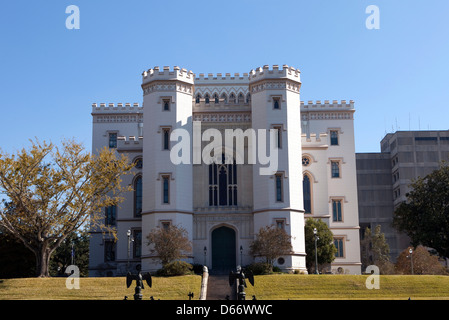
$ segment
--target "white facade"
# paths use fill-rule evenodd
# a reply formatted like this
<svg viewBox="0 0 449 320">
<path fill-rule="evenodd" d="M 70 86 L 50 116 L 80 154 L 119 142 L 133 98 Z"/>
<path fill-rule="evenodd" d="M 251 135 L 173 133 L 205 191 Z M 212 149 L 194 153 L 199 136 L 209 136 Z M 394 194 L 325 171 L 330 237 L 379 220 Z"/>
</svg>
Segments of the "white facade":
<svg viewBox="0 0 449 320">
<path fill-rule="evenodd" d="M 154 254 L 146 244 L 146 236 L 153 228 L 171 224 L 186 228 L 194 250 L 188 254 L 187 262 L 207 265 L 212 270 L 234 269 L 238 264 L 247 265 L 258 259 L 249 254 L 249 246 L 261 227 L 274 224 L 284 228 L 292 237 L 292 253 L 279 258 L 275 264 L 285 271 L 305 271 L 304 221 L 308 218 L 321 218 L 329 225 L 340 251 L 331 268 L 333 272 L 360 273 L 360 252 L 353 121 L 354 104 L 344 102 L 300 102 L 300 71 L 291 67 L 265 66 L 244 74 L 195 75 L 190 71 L 176 67 L 153 68 L 142 74 L 143 104 L 93 105 L 93 152 L 105 146 L 117 148 L 117 152 L 128 154 L 130 161 L 142 160 L 143 166 L 134 168 L 136 175 L 124 181 L 135 188 L 114 211 L 105 211 L 117 228 L 118 240 L 115 244 L 103 234 L 92 230 L 90 254 L 90 276 L 124 274 L 128 264 L 128 229 L 136 238 L 130 245 L 129 256 L 130 265 L 142 264 L 142 271 L 154 271 L 160 267 Z M 262 139 L 256 134 L 256 141 L 244 140 L 244 164 L 234 163 L 242 154 L 241 150 L 222 144 L 215 157 L 229 159 L 229 163 L 211 165 L 204 162 L 200 155 L 210 144 L 209 136 L 219 133 L 225 142 L 226 129 L 238 130 L 250 134 L 276 129 L 280 137 L 272 140 L 278 147 L 277 167 L 268 169 L 268 165 L 257 158 L 250 162 L 248 156 Z M 182 138 L 171 137 L 174 141 L 167 140 L 170 135 L 181 131 L 189 135 L 188 163 L 175 164 L 170 156 L 173 149 L 181 145 Z M 309 178 L 308 192 L 303 192 L 303 175 Z M 260 169 L 268 171 L 262 175 Z"/>
</svg>

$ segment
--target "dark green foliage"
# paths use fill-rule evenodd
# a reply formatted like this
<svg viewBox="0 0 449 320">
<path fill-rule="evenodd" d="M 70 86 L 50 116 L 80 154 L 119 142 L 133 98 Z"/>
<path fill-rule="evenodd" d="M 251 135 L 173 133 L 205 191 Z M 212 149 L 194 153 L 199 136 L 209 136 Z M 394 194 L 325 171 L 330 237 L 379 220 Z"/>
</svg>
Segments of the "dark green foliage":
<svg viewBox="0 0 449 320">
<path fill-rule="evenodd" d="M 440 169 L 434 171 L 425 177 L 416 179 L 411 185 L 412 191 L 406 194 L 407 198 L 407 202 L 402 203 L 395 211 L 393 224 L 396 229 L 408 235 L 411 240 L 411 244 L 415 247 L 420 244 L 435 249 L 441 257 L 449 257 L 449 164 L 443 162 Z"/>
<path fill-rule="evenodd" d="M 268 263 L 259 262 L 248 265 L 245 269 L 252 271 L 253 274 L 256 275 L 262 275 L 271 274 L 273 269 L 271 265 Z"/>
<path fill-rule="evenodd" d="M 166 264 L 160 269 L 157 272 L 157 276 L 174 276 L 189 275 L 193 274 L 193 266 L 190 264 L 186 262 L 182 261 L 175 261 Z"/>
<path fill-rule="evenodd" d="M 319 239 L 317 242 L 318 262 L 318 265 L 327 264 L 332 262 L 335 258 L 336 249 L 333 243 L 333 235 L 327 224 L 320 219 L 316 220 L 310 218 L 306 220 L 305 227 L 305 233 L 306 261 L 306 266 L 310 273 L 314 273 L 315 265 L 315 241 L 313 229 L 316 228 Z"/>
<path fill-rule="evenodd" d="M 23 278 L 35 276 L 35 255 L 18 240 L 13 236 L 0 232 L 0 279 L 13 278 Z"/>
</svg>

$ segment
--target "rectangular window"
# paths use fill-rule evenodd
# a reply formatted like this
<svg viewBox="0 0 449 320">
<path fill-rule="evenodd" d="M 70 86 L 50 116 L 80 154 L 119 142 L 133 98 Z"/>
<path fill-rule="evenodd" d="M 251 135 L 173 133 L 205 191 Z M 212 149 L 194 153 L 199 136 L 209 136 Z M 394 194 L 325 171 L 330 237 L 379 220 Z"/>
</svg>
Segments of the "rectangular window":
<svg viewBox="0 0 449 320">
<path fill-rule="evenodd" d="M 277 174 L 275 175 L 276 193 L 276 201 L 278 202 L 282 202 L 283 200 L 283 183 L 282 178 L 283 180 L 283 174 Z"/>
<path fill-rule="evenodd" d="M 334 178 L 340 178 L 340 165 L 339 161 L 331 161 L 331 177 Z"/>
<path fill-rule="evenodd" d="M 115 261 L 115 242 L 111 240 L 106 240 L 104 243 L 104 261 L 107 262 Z"/>
<path fill-rule="evenodd" d="M 163 99 L 162 101 L 163 107 L 163 111 L 170 111 L 170 100 L 168 99 Z"/>
<path fill-rule="evenodd" d="M 170 177 L 168 176 L 164 176 L 162 177 L 163 189 L 163 204 L 169 204 L 169 193 Z"/>
<path fill-rule="evenodd" d="M 280 97 L 273 97 L 273 109 L 280 109 Z"/>
<path fill-rule="evenodd" d="M 117 148 L 117 133 L 109 133 L 109 148 Z"/>
<path fill-rule="evenodd" d="M 332 200 L 332 204 L 333 220 L 335 222 L 341 222 L 342 220 L 342 201 L 340 200 Z"/>
<path fill-rule="evenodd" d="M 276 146 L 279 150 L 280 149 L 282 148 L 282 126 L 273 126 L 273 128 L 275 131 L 276 137 L 275 142 L 276 140 Z"/>
<path fill-rule="evenodd" d="M 115 205 L 113 206 L 105 207 L 105 225 L 111 226 L 115 226 L 116 224 L 116 207 Z"/>
<path fill-rule="evenodd" d="M 344 239 L 342 238 L 334 238 L 334 244 L 337 250 L 335 254 L 335 257 L 338 258 L 343 258 L 344 256 Z"/>
<path fill-rule="evenodd" d="M 134 238 L 133 247 L 133 257 L 135 258 L 139 258 L 141 257 L 142 241 L 142 231 L 140 230 L 133 230 L 133 240 Z"/>
<path fill-rule="evenodd" d="M 331 131 L 330 132 L 330 138 L 331 144 L 332 146 L 339 145 L 339 141 L 338 132 L 339 131 L 333 130 Z"/>
<path fill-rule="evenodd" d="M 162 142 L 163 146 L 163 150 L 169 150 L 170 148 L 170 129 L 168 128 L 163 128 L 162 130 L 163 140 Z"/>
<path fill-rule="evenodd" d="M 276 220 L 276 224 L 277 228 L 282 229 L 284 229 L 285 225 L 285 220 L 281 219 L 277 219 L 279 220 Z"/>
<path fill-rule="evenodd" d="M 164 230 L 168 230 L 171 225 L 171 222 L 169 221 L 165 221 L 161 222 L 161 225 Z"/>
</svg>

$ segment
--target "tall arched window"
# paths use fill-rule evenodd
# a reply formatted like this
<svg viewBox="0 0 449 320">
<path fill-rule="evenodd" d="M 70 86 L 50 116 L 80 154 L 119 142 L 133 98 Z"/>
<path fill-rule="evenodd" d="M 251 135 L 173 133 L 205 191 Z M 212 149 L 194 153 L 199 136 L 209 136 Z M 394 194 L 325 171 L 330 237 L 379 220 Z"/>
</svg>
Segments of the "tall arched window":
<svg viewBox="0 0 449 320">
<path fill-rule="evenodd" d="M 303 178 L 303 191 L 304 207 L 305 213 L 312 213 L 312 207 L 311 188 L 311 182 L 309 177 L 306 173 Z"/>
<path fill-rule="evenodd" d="M 141 217 L 142 211 L 142 176 L 138 176 L 134 181 L 134 216 L 137 217 Z"/>
<path fill-rule="evenodd" d="M 222 98 L 224 102 L 226 105 L 228 103 L 228 99 L 226 94 L 224 92 L 221 96 L 221 100 Z"/>
<path fill-rule="evenodd" d="M 206 94 L 205 97 L 205 103 L 208 104 L 210 103 L 210 98 L 209 94 Z"/>
<path fill-rule="evenodd" d="M 231 93 L 229 97 L 229 101 L 232 103 L 236 104 L 236 98 L 234 93 Z"/>
<path fill-rule="evenodd" d="M 214 163 L 209 166 L 209 206 L 237 206 L 237 169 L 235 159 L 232 164 L 225 164 L 225 156 L 226 155 L 222 154 L 221 159 L 221 164 Z"/>
<path fill-rule="evenodd" d="M 216 92 L 213 96 L 214 100 L 214 103 L 218 104 L 219 102 L 219 98 L 217 93 Z"/>
<path fill-rule="evenodd" d="M 195 101 L 197 104 L 201 102 L 200 101 L 201 96 L 202 95 L 198 94 L 197 93 Z"/>
</svg>

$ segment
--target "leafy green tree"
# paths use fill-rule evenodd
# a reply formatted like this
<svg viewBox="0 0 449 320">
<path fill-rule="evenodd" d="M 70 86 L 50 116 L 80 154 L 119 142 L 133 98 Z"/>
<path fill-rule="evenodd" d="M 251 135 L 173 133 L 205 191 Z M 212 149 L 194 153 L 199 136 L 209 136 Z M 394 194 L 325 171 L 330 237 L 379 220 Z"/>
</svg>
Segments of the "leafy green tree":
<svg viewBox="0 0 449 320">
<path fill-rule="evenodd" d="M 291 237 L 287 234 L 285 230 L 276 226 L 272 225 L 261 228 L 256 236 L 254 241 L 250 244 L 250 251 L 252 255 L 264 257 L 266 258 L 266 263 L 273 267 L 275 259 L 283 255 L 292 253 Z"/>
<path fill-rule="evenodd" d="M 19 240 L 9 234 L 4 232 L 0 232 L 0 278 L 14 278 L 31 277 L 35 275 L 35 258 L 32 252 L 27 249 Z"/>
<path fill-rule="evenodd" d="M 305 234 L 306 262 L 306 266 L 310 274 L 311 273 L 315 273 L 315 241 L 314 228 L 318 229 L 317 230 L 317 235 L 319 238 L 317 241 L 317 255 L 318 265 L 328 264 L 334 261 L 337 250 L 333 242 L 333 234 L 325 222 L 320 219 L 314 219 L 310 218 L 306 220 L 305 227 Z"/>
<path fill-rule="evenodd" d="M 376 265 L 380 270 L 381 274 L 391 273 L 392 269 L 392 266 L 390 262 L 390 251 L 388 243 L 386 241 L 384 233 L 381 232 L 381 226 L 377 225 L 374 229 L 374 234 L 370 228 L 366 228 L 365 231 L 364 238 L 360 241 L 361 249 L 361 253 L 362 267 L 365 268 L 370 265 Z"/>
<path fill-rule="evenodd" d="M 396 229 L 408 235 L 411 240 L 411 244 L 415 247 L 421 245 L 435 249 L 441 257 L 449 257 L 449 164 L 443 162 L 438 170 L 434 171 L 425 177 L 416 179 L 411 185 L 412 190 L 406 194 L 407 201 L 401 204 L 395 211 L 393 224 Z"/>
<path fill-rule="evenodd" d="M 133 189 L 129 186 L 122 186 L 122 176 L 130 172 L 133 166 L 125 156 L 117 157 L 116 152 L 105 148 L 99 151 L 98 155 L 92 155 L 84 150 L 82 145 L 73 141 L 63 141 L 62 147 L 56 147 L 50 143 L 33 141 L 30 150 L 24 149 L 12 155 L 0 151 L 0 193 L 7 197 L 0 209 L 0 228 L 22 242 L 24 246 L 34 253 L 36 260 L 36 272 L 39 277 L 49 277 L 49 261 L 52 254 L 70 234 L 89 223 L 115 235 L 115 230 L 104 225 L 104 217 L 102 208 L 117 204 L 124 200 L 122 193 Z"/>
<path fill-rule="evenodd" d="M 74 264 L 80 269 L 80 276 L 88 276 L 89 252 L 89 236 L 86 230 L 82 230 L 79 232 L 74 232 L 68 236 L 54 252 L 50 260 L 50 274 L 53 276 L 63 275 L 68 266 Z"/>
</svg>

